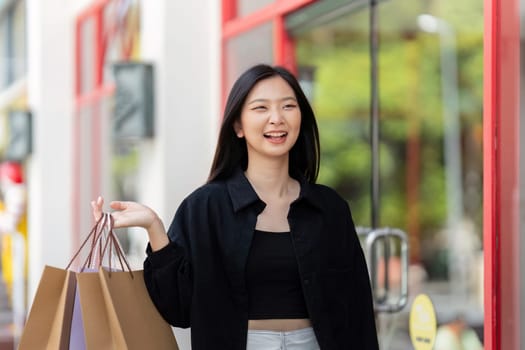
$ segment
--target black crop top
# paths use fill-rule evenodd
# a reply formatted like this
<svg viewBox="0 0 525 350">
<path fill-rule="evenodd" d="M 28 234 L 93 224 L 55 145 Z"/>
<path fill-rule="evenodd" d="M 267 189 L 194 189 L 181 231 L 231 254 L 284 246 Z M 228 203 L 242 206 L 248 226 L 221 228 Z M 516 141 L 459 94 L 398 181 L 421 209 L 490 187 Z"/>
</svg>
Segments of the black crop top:
<svg viewBox="0 0 525 350">
<path fill-rule="evenodd" d="M 285 319 L 308 318 L 308 314 L 302 290 L 296 257 L 289 232 L 268 232 L 256 230 L 253 239 L 248 258 L 246 269 L 246 277 L 249 300 L 249 319 Z"/>
</svg>

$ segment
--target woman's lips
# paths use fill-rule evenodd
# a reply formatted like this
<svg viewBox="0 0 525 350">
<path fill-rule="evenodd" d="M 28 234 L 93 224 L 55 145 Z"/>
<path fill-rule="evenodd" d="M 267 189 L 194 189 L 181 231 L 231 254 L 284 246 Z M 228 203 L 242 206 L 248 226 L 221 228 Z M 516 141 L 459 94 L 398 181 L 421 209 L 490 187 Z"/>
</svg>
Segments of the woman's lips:
<svg viewBox="0 0 525 350">
<path fill-rule="evenodd" d="M 277 131 L 273 132 L 270 132 L 264 133 L 264 137 L 269 141 L 273 143 L 283 143 L 286 139 L 286 135 L 287 137 L 288 133 L 283 131 Z"/>
</svg>

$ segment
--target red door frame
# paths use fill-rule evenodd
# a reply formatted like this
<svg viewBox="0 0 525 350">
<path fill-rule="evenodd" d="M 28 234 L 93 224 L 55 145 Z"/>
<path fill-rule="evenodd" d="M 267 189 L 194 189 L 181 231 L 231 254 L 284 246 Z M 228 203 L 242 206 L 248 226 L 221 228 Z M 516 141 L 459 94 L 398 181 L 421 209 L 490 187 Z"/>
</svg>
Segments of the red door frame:
<svg viewBox="0 0 525 350">
<path fill-rule="evenodd" d="M 520 40 L 519 0 L 485 0 L 484 71 L 484 235 L 485 320 L 485 349 L 520 349 L 520 321 L 519 224 L 519 81 L 520 74 L 519 59 Z"/>
<path fill-rule="evenodd" d="M 237 17 L 237 2 L 240 0 L 222 0 L 222 28 L 221 45 L 222 75 L 221 73 L 222 100 L 224 105 L 226 98 L 226 93 L 225 88 L 227 72 L 226 59 L 226 44 L 228 40 L 266 22 L 273 21 L 273 28 L 274 64 L 283 66 L 296 73 L 295 46 L 293 39 L 289 37 L 285 27 L 285 16 L 303 7 L 319 0 L 276 0 L 272 3 L 246 16 L 242 17 Z"/>
</svg>

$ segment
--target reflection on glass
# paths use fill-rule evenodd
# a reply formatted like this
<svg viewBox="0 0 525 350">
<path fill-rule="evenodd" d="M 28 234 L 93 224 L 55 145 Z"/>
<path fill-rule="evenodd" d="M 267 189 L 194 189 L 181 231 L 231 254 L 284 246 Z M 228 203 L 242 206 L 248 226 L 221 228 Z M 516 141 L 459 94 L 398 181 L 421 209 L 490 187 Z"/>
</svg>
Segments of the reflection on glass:
<svg viewBox="0 0 525 350">
<path fill-rule="evenodd" d="M 25 1 L 18 1 L 9 6 L 5 7 L 2 14 L 0 14 L 0 89 L 8 86 L 22 77 L 26 74 L 26 24 Z"/>
<path fill-rule="evenodd" d="M 93 151 L 95 147 L 91 136 L 93 132 L 93 120 L 99 116 L 99 105 L 86 104 L 79 108 L 75 116 L 77 125 L 76 126 L 78 132 L 76 141 L 79 146 L 74 158 L 78 167 L 78 184 L 83 184 L 77 188 L 79 198 L 92 198 L 94 179 L 92 172 L 92 163 L 91 161 L 94 157 Z M 85 239 L 85 235 L 89 232 L 90 225 L 92 225 L 92 218 L 86 215 L 79 215 L 79 234 L 84 236 L 78 236 L 79 242 Z M 79 201 L 80 210 L 86 213 L 89 209 L 89 201 Z"/>
<path fill-rule="evenodd" d="M 238 0 L 238 17 L 242 17 L 250 14 L 276 1 L 277 0 Z"/>
<path fill-rule="evenodd" d="M 226 91 L 229 91 L 235 79 L 243 72 L 251 66 L 258 63 L 272 64 L 273 60 L 272 31 L 272 22 L 268 22 L 248 32 L 234 38 L 228 41 L 226 49 L 227 59 L 227 81 Z"/>
<path fill-rule="evenodd" d="M 7 59 L 8 55 L 6 45 L 0 45 L 0 89 L 7 86 L 8 80 L 8 63 Z M 0 42 L 6 41 L 8 32 L 7 27 L 7 21 L 0 19 Z"/>
<path fill-rule="evenodd" d="M 131 201 L 136 201 L 138 197 L 137 194 L 137 187 L 139 171 L 139 150 L 138 143 L 136 142 L 119 139 L 113 139 L 112 147 L 111 166 L 111 192 L 115 198 Z M 136 228 L 116 229 L 117 235 L 128 260 L 132 266 L 139 268 L 144 258 L 144 245 L 148 243 L 140 230 Z"/>
<path fill-rule="evenodd" d="M 380 2 L 379 9 L 380 29 L 379 76 L 380 111 L 380 167 L 381 175 L 380 218 L 381 226 L 396 227 L 408 233 L 410 250 L 409 294 L 412 299 L 419 293 L 428 293 L 435 305 L 439 324 L 461 315 L 481 336 L 483 327 L 482 266 L 482 195 L 483 7 L 473 1 L 456 2 L 449 0 L 440 1 L 439 11 L 430 14 L 447 22 L 454 35 L 454 45 L 444 41 L 440 33 L 424 31 L 418 23 L 418 16 L 433 8 L 417 0 Z M 318 117 L 321 136 L 322 161 L 319 182 L 333 186 L 349 201 L 357 226 L 370 226 L 370 148 L 369 144 L 370 110 L 370 65 L 368 35 L 369 10 L 363 7 L 344 12 L 331 12 L 330 21 L 305 28 L 294 27 L 299 76 L 305 75 L 310 99 Z M 398 315 L 381 314 L 379 320 L 382 349 L 409 349 L 408 324 L 409 305 Z M 389 283 L 395 286 L 398 273 L 397 253 L 394 248 Z M 468 24 L 462 20 L 464 15 L 470 19 Z"/>
<path fill-rule="evenodd" d="M 104 6 L 103 15 L 104 27 L 107 28 L 107 33 L 105 52 L 104 58 L 103 75 L 102 79 L 105 84 L 113 81 L 112 68 L 113 63 L 125 60 L 140 60 L 139 48 L 140 26 L 140 2 L 134 2 L 120 3 L 116 1 L 110 1 Z"/>
<path fill-rule="evenodd" d="M 81 93 L 89 92 L 93 90 L 95 82 L 94 79 L 94 66 L 93 61 L 95 46 L 95 32 L 94 27 L 95 23 L 93 18 L 91 18 L 81 23 L 81 33 L 82 37 L 81 41 L 82 45 L 81 50 Z"/>
<path fill-rule="evenodd" d="M 20 1 L 15 4 L 13 15 L 13 51 L 14 57 L 12 79 L 15 81 L 23 77 L 26 73 L 26 22 L 25 1 Z"/>
</svg>

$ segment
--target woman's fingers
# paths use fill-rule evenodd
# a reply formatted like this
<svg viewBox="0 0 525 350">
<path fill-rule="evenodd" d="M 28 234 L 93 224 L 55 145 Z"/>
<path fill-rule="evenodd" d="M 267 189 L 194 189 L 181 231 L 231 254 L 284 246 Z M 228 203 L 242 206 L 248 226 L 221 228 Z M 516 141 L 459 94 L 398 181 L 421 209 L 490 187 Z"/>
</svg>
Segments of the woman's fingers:
<svg viewBox="0 0 525 350">
<path fill-rule="evenodd" d="M 146 228 L 150 227 L 158 218 L 155 212 L 148 207 L 136 202 L 128 201 L 110 201 L 110 207 L 114 210 L 111 214 L 114 220 L 114 227 L 116 228 L 136 226 Z M 99 220 L 103 213 L 103 206 L 104 202 L 103 198 L 99 196 L 96 201 L 92 201 L 91 204 L 95 220 Z"/>
<path fill-rule="evenodd" d="M 95 220 L 98 221 L 102 215 L 102 210 L 103 204 L 104 202 L 102 197 L 100 196 L 99 196 L 96 201 L 92 201 L 91 203 L 93 214 Z"/>
<path fill-rule="evenodd" d="M 134 222 L 129 220 L 131 218 L 127 218 L 128 214 L 129 213 L 125 210 L 129 208 L 128 207 L 125 202 L 117 201 L 114 201 L 110 202 L 110 207 L 114 210 L 111 214 L 114 220 L 114 227 L 117 228 L 123 227 L 134 226 Z"/>
<path fill-rule="evenodd" d="M 115 210 L 111 213 L 114 219 L 114 228 L 136 226 L 147 228 L 151 225 L 157 216 L 150 208 L 138 203 L 130 201 L 112 201 L 109 206 Z"/>
<path fill-rule="evenodd" d="M 115 210 L 124 210 L 128 208 L 127 202 L 119 201 L 113 201 L 110 203 L 110 207 Z"/>
</svg>

